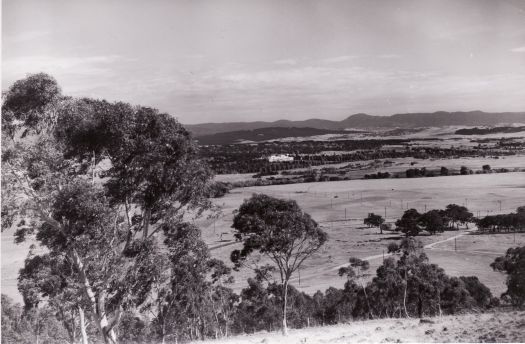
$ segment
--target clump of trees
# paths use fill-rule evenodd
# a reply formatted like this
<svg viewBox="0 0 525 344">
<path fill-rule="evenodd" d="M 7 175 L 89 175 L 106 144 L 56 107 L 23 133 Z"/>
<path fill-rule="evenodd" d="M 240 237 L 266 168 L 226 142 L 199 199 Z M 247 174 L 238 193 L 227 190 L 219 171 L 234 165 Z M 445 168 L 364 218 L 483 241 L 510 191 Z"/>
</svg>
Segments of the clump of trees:
<svg viewBox="0 0 525 344">
<path fill-rule="evenodd" d="M 406 174 L 406 178 L 425 177 L 427 175 L 427 171 L 425 167 L 421 167 L 423 168 L 417 168 L 407 169 L 405 173 Z"/>
<path fill-rule="evenodd" d="M 374 174 L 365 174 L 364 179 L 386 179 L 391 177 L 391 174 L 388 172 L 378 172 Z"/>
<path fill-rule="evenodd" d="M 160 342 L 170 333 L 164 329 L 171 328 L 177 338 L 202 338 L 212 331 L 227 332 L 228 291 L 220 276 L 228 274 L 228 270 L 212 263 L 198 231 L 186 221 L 213 209 L 209 200 L 212 174 L 206 164 L 200 160 L 197 147 L 188 131 L 172 117 L 151 108 L 84 98 L 78 99 L 63 96 L 56 81 L 46 74 L 36 74 L 16 82 L 5 94 L 2 106 L 2 229 L 15 226 L 17 243 L 32 238 L 47 253 L 38 254 L 30 253 L 20 274 L 18 284 L 27 314 L 39 314 L 39 309 L 50 309 L 58 314 L 57 319 L 66 328 L 70 343 L 79 337 L 85 344 L 97 336 L 106 343 L 117 343 L 121 321 L 126 313 L 145 309 L 154 314 L 153 330 Z M 191 261 L 191 257 L 198 257 L 199 269 Z M 201 311 L 213 305 L 214 312 Z"/>
<path fill-rule="evenodd" d="M 411 237 L 389 245 L 389 250 L 395 255 L 384 260 L 371 281 L 367 283 L 369 265 L 368 261 L 352 257 L 347 266 L 340 269 L 339 274 L 347 279 L 343 289 L 331 287 L 324 292 L 318 291 L 312 296 L 297 291 L 293 286 L 289 286 L 289 324 L 295 328 L 316 325 L 325 325 L 341 323 L 351 320 L 390 317 L 422 317 L 446 314 L 454 314 L 471 311 L 483 311 L 498 305 L 498 300 L 493 297 L 489 289 L 474 276 L 453 277 L 446 275 L 443 269 L 429 261 L 420 242 Z M 240 332 L 248 333 L 261 330 L 270 331 L 280 327 L 279 318 L 282 294 L 278 283 L 269 281 L 260 273 L 248 281 L 249 285 L 242 292 L 234 327 Z"/>
<path fill-rule="evenodd" d="M 525 206 L 520 206 L 522 207 L 518 207 L 515 213 L 506 214 L 490 215 L 484 217 L 477 220 L 476 223 L 480 231 L 485 232 L 491 232 L 493 233 L 498 232 L 523 231 L 525 228 Z"/>
<path fill-rule="evenodd" d="M 469 223 L 474 221 L 473 214 L 465 207 L 454 204 L 450 204 L 443 210 L 438 210 L 434 209 L 421 214 L 415 209 L 410 209 L 406 210 L 401 218 L 396 221 L 396 230 L 401 232 L 408 236 L 415 236 L 420 235 L 423 230 L 430 234 L 434 234 L 448 230 L 459 229 L 459 225 L 465 225 L 468 229 L 468 223 Z"/>
</svg>

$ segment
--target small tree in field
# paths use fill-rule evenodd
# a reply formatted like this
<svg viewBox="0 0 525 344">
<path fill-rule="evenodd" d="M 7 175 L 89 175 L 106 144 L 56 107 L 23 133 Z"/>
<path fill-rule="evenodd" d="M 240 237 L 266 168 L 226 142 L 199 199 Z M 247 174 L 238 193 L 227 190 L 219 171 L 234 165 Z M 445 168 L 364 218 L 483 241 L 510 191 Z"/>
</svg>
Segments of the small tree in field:
<svg viewBox="0 0 525 344">
<path fill-rule="evenodd" d="M 385 219 L 384 219 L 379 215 L 377 215 L 373 213 L 369 213 L 367 218 L 364 219 L 364 224 L 368 225 L 370 227 L 378 227 L 381 229 L 381 233 L 382 235 L 382 230 L 381 225 L 384 223 Z"/>
<path fill-rule="evenodd" d="M 278 267 L 283 296 L 282 313 L 282 326 L 283 334 L 287 334 L 287 305 L 288 287 L 290 279 L 304 261 L 320 248 L 327 241 L 327 234 L 319 228 L 318 224 L 308 214 L 303 212 L 295 201 L 278 199 L 262 194 L 256 194 L 242 204 L 234 217 L 233 226 L 236 239 L 243 242 L 243 248 L 232 252 L 231 259 L 239 268 L 251 254 L 257 251 L 271 260 Z"/>
</svg>

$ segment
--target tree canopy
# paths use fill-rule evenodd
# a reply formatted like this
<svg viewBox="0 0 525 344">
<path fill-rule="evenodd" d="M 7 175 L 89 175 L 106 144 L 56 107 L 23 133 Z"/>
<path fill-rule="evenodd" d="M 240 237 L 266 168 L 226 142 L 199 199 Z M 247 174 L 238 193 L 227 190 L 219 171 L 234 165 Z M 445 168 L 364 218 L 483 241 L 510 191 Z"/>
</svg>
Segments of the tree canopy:
<svg viewBox="0 0 525 344">
<path fill-rule="evenodd" d="M 36 74 L 16 82 L 6 93 L 3 104 L 3 149 L 2 188 L 2 224 L 17 226 L 16 239 L 19 243 L 32 236 L 48 253 L 28 258 L 19 285 L 25 294 L 28 307 L 36 306 L 40 298 L 59 300 L 67 289 L 77 289 L 83 300 L 73 300 L 76 307 L 70 307 L 77 317 L 84 311 L 92 318 L 105 342 L 117 343 L 116 329 L 125 310 L 138 308 L 154 295 L 153 288 L 169 265 L 163 237 L 157 234 L 178 226 L 210 209 L 209 195 L 211 172 L 198 157 L 197 147 L 188 131 L 172 117 L 151 108 L 135 106 L 120 102 L 112 103 L 102 100 L 66 98 L 60 94 L 60 89 L 53 78 L 44 74 Z M 51 261 L 71 272 L 65 275 L 50 269 Z M 50 278 L 42 278 L 46 271 L 50 273 Z"/>
</svg>

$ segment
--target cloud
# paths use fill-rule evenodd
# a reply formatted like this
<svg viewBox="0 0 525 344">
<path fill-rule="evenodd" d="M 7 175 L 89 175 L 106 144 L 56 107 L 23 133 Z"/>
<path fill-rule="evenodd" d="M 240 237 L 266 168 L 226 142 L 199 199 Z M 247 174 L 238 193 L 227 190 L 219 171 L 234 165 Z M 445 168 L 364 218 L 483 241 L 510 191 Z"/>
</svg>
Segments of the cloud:
<svg viewBox="0 0 525 344">
<path fill-rule="evenodd" d="M 381 54 L 383 55 L 378 55 L 379 58 L 384 59 L 398 59 L 402 57 L 401 55 L 395 54 Z"/>
<path fill-rule="evenodd" d="M 523 47 L 517 47 L 510 50 L 511 52 L 520 53 L 525 53 L 525 46 L 521 46 Z"/>
<path fill-rule="evenodd" d="M 2 70 L 3 74 L 2 87 L 5 88 L 17 80 L 23 78 L 28 74 L 43 72 L 50 74 L 57 79 L 66 92 L 77 94 L 99 87 L 112 84 L 112 80 L 116 75 L 115 70 L 123 66 L 124 62 L 131 61 L 131 60 L 118 55 L 101 55 L 81 57 L 71 56 L 59 56 L 39 55 L 37 56 L 26 56 L 2 61 Z M 82 94 L 87 96 L 90 94 Z"/>
<path fill-rule="evenodd" d="M 332 64 L 344 62 L 357 58 L 357 56 L 345 55 L 344 56 L 340 56 L 329 58 L 328 58 L 321 60 L 322 63 L 327 64 Z"/>
<path fill-rule="evenodd" d="M 2 68 L 8 80 L 11 77 L 19 78 L 24 76 L 29 73 L 46 72 L 55 75 L 73 74 L 76 75 L 88 75 L 103 74 L 110 71 L 110 65 L 122 60 L 123 58 L 117 55 L 109 55 L 105 56 L 72 57 L 60 56 L 28 56 L 2 61 Z"/>
<path fill-rule="evenodd" d="M 277 60 L 273 62 L 274 64 L 281 65 L 296 65 L 297 63 L 297 61 L 293 59 L 283 59 L 281 60 Z"/>
<path fill-rule="evenodd" d="M 18 43 L 22 43 L 44 37 L 45 36 L 47 36 L 51 33 L 48 31 L 26 31 L 28 32 L 24 32 L 12 35 L 9 35 L 5 37 L 6 40 L 11 42 Z"/>
</svg>

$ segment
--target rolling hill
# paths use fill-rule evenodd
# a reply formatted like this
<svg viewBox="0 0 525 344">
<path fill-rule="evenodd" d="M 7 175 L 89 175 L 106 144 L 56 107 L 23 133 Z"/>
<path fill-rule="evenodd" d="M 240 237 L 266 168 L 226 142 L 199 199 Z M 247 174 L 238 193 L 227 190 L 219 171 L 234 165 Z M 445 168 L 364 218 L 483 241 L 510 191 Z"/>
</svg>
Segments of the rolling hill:
<svg viewBox="0 0 525 344">
<path fill-rule="evenodd" d="M 389 116 L 374 116 L 361 113 L 352 115 L 345 119 L 340 121 L 335 121 L 319 119 L 311 119 L 300 121 L 281 120 L 272 122 L 265 122 L 261 121 L 251 122 L 207 123 L 184 125 L 198 138 L 214 134 L 239 131 L 247 131 L 265 128 L 306 128 L 330 130 L 342 130 L 352 128 L 360 129 L 369 128 L 394 128 L 398 127 L 405 128 L 451 126 L 455 125 L 472 126 L 492 126 L 500 124 L 517 123 L 525 123 L 525 112 L 511 112 L 491 113 L 479 111 L 461 112 L 448 112 L 440 111 L 432 113 L 415 113 L 397 114 Z"/>
</svg>

